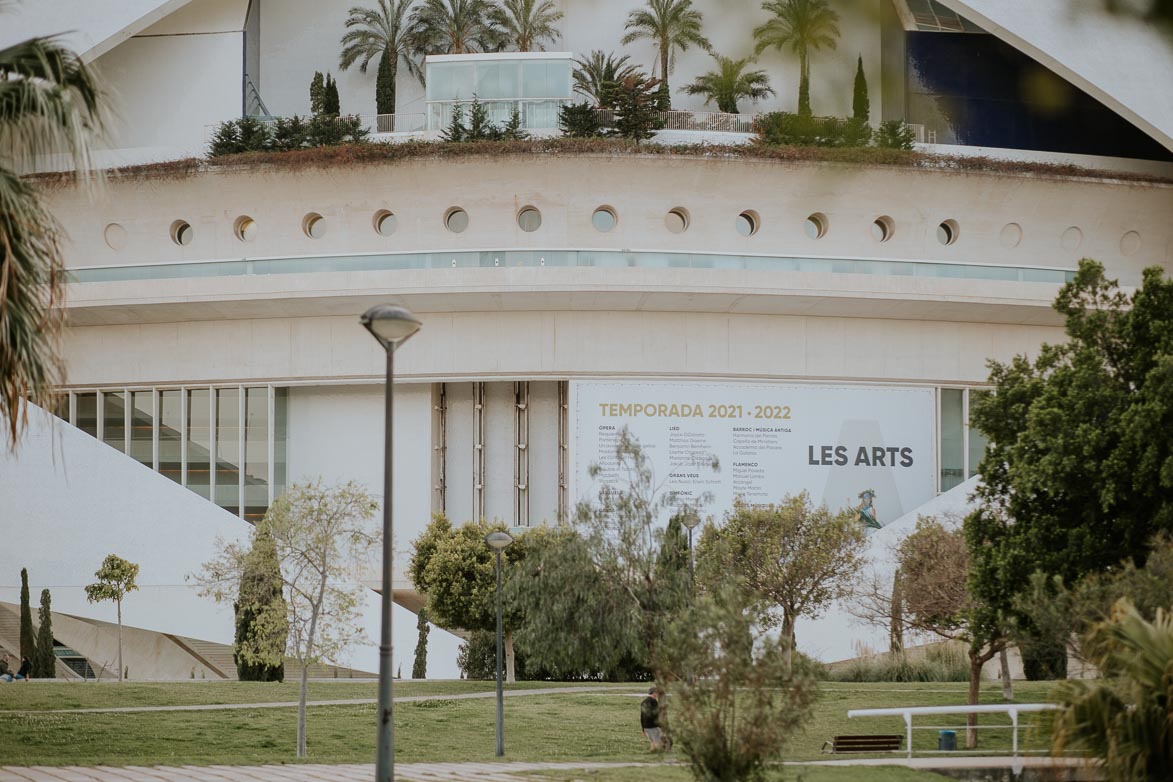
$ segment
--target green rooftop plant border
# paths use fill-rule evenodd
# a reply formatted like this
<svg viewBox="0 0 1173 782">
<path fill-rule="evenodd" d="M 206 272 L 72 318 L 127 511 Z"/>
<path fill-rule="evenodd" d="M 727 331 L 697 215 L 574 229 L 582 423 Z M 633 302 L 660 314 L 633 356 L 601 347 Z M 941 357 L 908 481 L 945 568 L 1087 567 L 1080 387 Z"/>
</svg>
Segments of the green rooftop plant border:
<svg viewBox="0 0 1173 782">
<path fill-rule="evenodd" d="M 320 147 L 277 152 L 250 152 L 207 159 L 193 158 L 115 169 L 105 172 L 110 179 L 160 180 L 180 179 L 211 171 L 239 169 L 306 170 L 375 165 L 414 160 L 507 157 L 551 157 L 585 155 L 618 157 L 627 156 L 841 164 L 865 167 L 885 167 L 960 173 L 986 173 L 1166 184 L 1173 184 L 1173 177 L 1150 173 L 1094 170 L 1067 164 L 1005 160 L 987 157 L 952 156 L 884 148 L 844 148 L 749 145 L 740 146 L 636 144 L 624 139 L 600 138 L 545 138 L 537 139 L 450 144 L 437 141 L 411 141 L 399 143 L 371 143 Z M 75 179 L 69 172 L 34 176 L 42 185 L 69 184 Z"/>
</svg>

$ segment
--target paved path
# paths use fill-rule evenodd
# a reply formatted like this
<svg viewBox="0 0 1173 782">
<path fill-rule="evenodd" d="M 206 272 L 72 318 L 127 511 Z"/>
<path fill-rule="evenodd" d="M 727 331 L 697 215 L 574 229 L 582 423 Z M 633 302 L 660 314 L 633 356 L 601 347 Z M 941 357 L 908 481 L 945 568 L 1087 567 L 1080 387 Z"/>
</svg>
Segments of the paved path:
<svg viewBox="0 0 1173 782">
<path fill-rule="evenodd" d="M 287 708 L 299 706 L 297 701 L 277 702 L 154 706 L 102 707 L 25 711 L 21 713 L 125 713 L 148 712 L 197 711 L 246 709 Z M 506 698 L 540 695 L 615 693 L 625 695 L 642 695 L 642 692 L 631 692 L 625 687 L 595 685 L 589 686 L 509 690 L 503 691 Z M 496 698 L 496 691 L 470 693 L 403 696 L 393 698 L 395 703 L 409 703 L 425 701 L 482 699 Z M 377 698 L 351 698 L 344 699 L 307 701 L 307 706 L 336 706 L 377 704 Z M 5 710 L 1 713 L 17 713 L 21 710 Z"/>
<path fill-rule="evenodd" d="M 0 767 L 0 782 L 370 782 L 374 775 L 374 764 L 331 765 L 321 764 L 298 765 L 228 766 L 50 767 Z M 542 776 L 524 776 L 522 772 L 589 770 L 601 782 L 608 778 L 607 769 L 661 765 L 640 763 L 575 763 L 503 762 L 499 763 L 401 763 L 396 766 L 396 779 L 405 782 L 536 782 Z M 1059 766 L 1072 767 L 1083 764 L 1081 760 L 1074 758 L 1016 757 L 931 757 L 927 758 L 844 759 L 798 763 L 792 765 L 835 765 L 852 767 L 891 765 L 922 769 L 967 768 L 1011 768 Z"/>
</svg>

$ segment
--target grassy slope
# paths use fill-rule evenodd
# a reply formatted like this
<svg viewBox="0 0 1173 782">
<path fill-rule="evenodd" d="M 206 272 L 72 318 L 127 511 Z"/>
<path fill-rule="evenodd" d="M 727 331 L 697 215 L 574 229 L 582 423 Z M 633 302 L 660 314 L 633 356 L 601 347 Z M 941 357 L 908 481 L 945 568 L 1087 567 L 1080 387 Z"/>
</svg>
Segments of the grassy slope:
<svg viewBox="0 0 1173 782">
<path fill-rule="evenodd" d="M 944 782 L 944 777 L 933 773 L 896 767 L 843 768 L 791 766 L 785 769 L 779 769 L 769 777 L 770 782 L 859 782 L 866 779 L 866 782 Z M 620 782 L 694 782 L 694 778 L 686 767 L 679 765 L 655 767 L 620 768 L 591 773 L 582 770 L 576 771 L 542 772 L 532 774 L 535 782 Z"/>
<path fill-rule="evenodd" d="M 154 702 L 244 702 L 291 699 L 288 686 L 219 684 L 146 685 L 16 685 L 0 687 L 0 759 L 0 764 L 192 764 L 285 762 L 293 759 L 296 712 L 294 708 L 116 714 L 19 713 L 17 698 L 45 707 L 44 694 L 57 696 L 51 708 L 70 707 L 75 691 L 86 691 L 87 705 L 140 705 L 156 690 Z M 638 699 L 619 693 L 541 695 L 505 700 L 507 760 L 647 761 L 649 757 L 637 727 Z M 446 700 L 399 704 L 395 713 L 397 758 L 401 761 L 488 761 L 494 759 L 494 700 Z M 900 718 L 846 719 L 847 708 L 963 703 L 966 695 L 961 685 L 828 684 L 805 731 L 791 742 L 785 757 L 816 759 L 823 741 L 837 733 L 903 732 Z M 309 712 L 309 760 L 317 762 L 369 762 L 373 756 L 375 713 L 374 705 L 316 707 Z M 399 695 L 492 689 L 488 682 L 403 683 Z M 374 685 L 322 683 L 315 688 L 314 697 L 374 697 Z M 1009 747 L 1009 731 L 984 731 L 982 749 L 1005 752 Z M 1018 701 L 1045 700 L 1050 684 L 1019 684 Z M 926 750 L 935 747 L 936 731 L 919 731 L 915 736 L 915 747 Z M 961 725 L 959 717 L 922 718 L 922 724 Z M 983 692 L 983 702 L 1000 702 L 996 688 Z M 982 724 L 1008 724 L 1007 718 L 991 715 Z M 1040 738 L 1027 736 L 1024 747 L 1041 747 Z"/>
</svg>

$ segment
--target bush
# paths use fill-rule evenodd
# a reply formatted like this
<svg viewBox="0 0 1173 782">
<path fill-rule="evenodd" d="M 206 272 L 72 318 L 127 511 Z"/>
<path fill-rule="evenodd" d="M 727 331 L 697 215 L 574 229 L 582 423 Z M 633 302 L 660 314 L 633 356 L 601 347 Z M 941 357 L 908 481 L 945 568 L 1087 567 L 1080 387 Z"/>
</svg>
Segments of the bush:
<svg viewBox="0 0 1173 782">
<path fill-rule="evenodd" d="M 559 109 L 559 126 L 564 137 L 574 138 L 588 138 L 602 136 L 602 129 L 598 110 L 588 102 L 564 105 Z"/>
<path fill-rule="evenodd" d="M 267 151 L 274 148 L 272 127 L 253 117 L 244 118 L 222 122 L 215 132 L 209 146 L 209 156 L 214 157 L 245 152 Z"/>
<path fill-rule="evenodd" d="M 517 681 L 649 681 L 651 677 L 649 670 L 628 659 L 611 671 L 587 671 L 569 674 L 558 674 L 529 661 L 525 652 L 519 648 L 515 639 L 515 673 Z M 488 631 L 472 631 L 458 649 L 457 662 L 464 678 L 470 680 L 496 680 L 496 633 Z"/>
<path fill-rule="evenodd" d="M 829 677 L 831 681 L 845 682 L 969 682 L 969 666 L 965 653 L 953 645 L 939 644 L 927 648 L 923 656 L 913 656 L 907 653 L 890 654 L 859 658 L 846 667 L 830 671 Z"/>
<path fill-rule="evenodd" d="M 656 88 L 662 83 L 657 79 L 647 79 L 638 75 L 631 75 L 622 80 L 616 87 L 614 102 L 614 124 L 613 135 L 639 142 L 650 138 L 663 126 L 658 105 L 664 101 L 664 93 Z"/>
<path fill-rule="evenodd" d="M 786 112 L 771 112 L 758 117 L 755 122 L 755 131 L 758 135 L 757 142 L 767 145 L 834 147 L 845 146 L 846 124 L 841 120 L 831 117 L 816 117 Z"/>
<path fill-rule="evenodd" d="M 876 140 L 877 147 L 906 150 L 912 150 L 914 146 L 915 136 L 911 129 L 903 120 L 892 120 L 881 123 Z"/>
<path fill-rule="evenodd" d="M 865 147 L 869 145 L 873 135 L 873 130 L 867 120 L 853 117 L 843 124 L 842 146 L 851 147 Z"/>
<path fill-rule="evenodd" d="M 726 587 L 715 594 L 702 597 L 670 627 L 665 644 L 664 670 L 671 708 L 670 736 L 688 760 L 695 779 L 711 782 L 743 782 L 763 779 L 768 763 L 780 758 L 786 740 L 807 721 L 817 690 L 814 678 L 793 669 L 788 678 L 787 640 L 763 636 L 753 620 L 757 612 L 749 609 L 735 587 Z"/>
</svg>

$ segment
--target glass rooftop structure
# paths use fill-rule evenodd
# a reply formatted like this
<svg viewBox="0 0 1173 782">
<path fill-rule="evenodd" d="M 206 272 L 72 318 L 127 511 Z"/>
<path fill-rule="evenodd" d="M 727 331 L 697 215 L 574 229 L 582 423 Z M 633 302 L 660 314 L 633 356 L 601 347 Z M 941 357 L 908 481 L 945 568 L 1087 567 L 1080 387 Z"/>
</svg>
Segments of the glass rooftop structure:
<svg viewBox="0 0 1173 782">
<path fill-rule="evenodd" d="M 491 119 L 498 124 L 507 122 L 514 110 L 518 111 L 525 128 L 557 128 L 558 110 L 562 105 L 573 101 L 572 54 L 568 52 L 511 52 L 502 53 L 429 56 L 425 61 L 426 100 L 429 129 L 442 129 L 450 123 L 453 107 L 458 104 L 470 104 L 474 98 L 487 105 Z"/>
<path fill-rule="evenodd" d="M 900 11 L 906 27 L 909 31 L 963 33 L 984 33 L 981 28 L 935 0 L 898 0 L 897 7 Z"/>
</svg>

